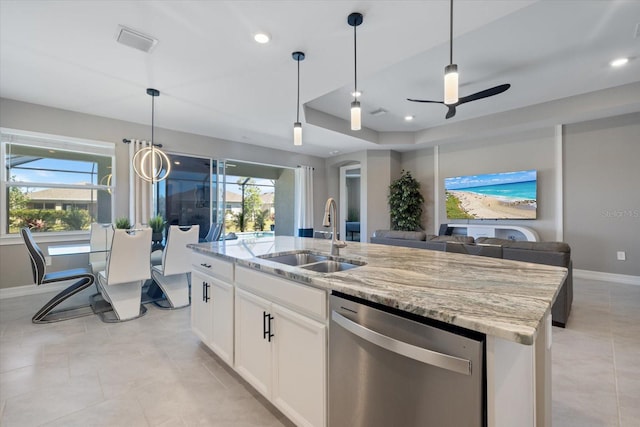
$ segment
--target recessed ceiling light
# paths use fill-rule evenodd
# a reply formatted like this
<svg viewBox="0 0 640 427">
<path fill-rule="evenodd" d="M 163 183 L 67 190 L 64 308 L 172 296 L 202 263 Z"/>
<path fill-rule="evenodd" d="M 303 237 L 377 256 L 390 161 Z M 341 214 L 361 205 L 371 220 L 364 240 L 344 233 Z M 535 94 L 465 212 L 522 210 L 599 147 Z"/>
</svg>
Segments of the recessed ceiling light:
<svg viewBox="0 0 640 427">
<path fill-rule="evenodd" d="M 610 65 L 613 67 L 619 67 L 624 65 L 628 63 L 628 58 L 624 57 L 626 58 L 619 58 L 614 60 L 610 62 Z"/>
<path fill-rule="evenodd" d="M 355 97 L 356 98 L 361 96 L 362 95 L 362 91 L 354 91 L 356 92 L 351 92 L 351 96 Z"/>
<path fill-rule="evenodd" d="M 411 121 L 416 117 L 412 115 L 408 115 L 404 117 L 404 120 L 407 121 Z"/>
<path fill-rule="evenodd" d="M 50 154 L 51 153 L 55 153 L 55 150 L 48 150 Z"/>
<path fill-rule="evenodd" d="M 269 34 L 265 33 L 258 33 L 254 35 L 254 40 L 259 43 L 261 44 L 265 44 L 269 42 L 270 41 L 270 37 Z"/>
<path fill-rule="evenodd" d="M 174 160 L 174 164 L 176 165 L 180 165 L 181 163 L 181 162 L 176 160 L 175 162 Z"/>
</svg>

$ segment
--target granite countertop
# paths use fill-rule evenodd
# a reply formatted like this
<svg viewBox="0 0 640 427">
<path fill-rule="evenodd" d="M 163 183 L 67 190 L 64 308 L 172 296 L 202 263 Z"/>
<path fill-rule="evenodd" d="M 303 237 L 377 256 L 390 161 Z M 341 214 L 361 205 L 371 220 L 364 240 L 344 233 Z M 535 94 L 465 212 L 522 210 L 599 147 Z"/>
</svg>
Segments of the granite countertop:
<svg viewBox="0 0 640 427">
<path fill-rule="evenodd" d="M 533 343 L 546 313 L 550 310 L 567 272 L 566 268 L 485 257 L 385 245 L 351 242 L 340 250 L 340 258 L 351 259 L 366 262 L 365 266 L 334 273 L 319 273 L 255 257 L 269 254 L 305 250 L 329 253 L 331 240 L 279 236 L 274 238 L 227 241 L 187 245 L 198 252 L 232 261 L 238 264 L 327 290 L 334 290 L 405 311 L 526 345 Z"/>
</svg>

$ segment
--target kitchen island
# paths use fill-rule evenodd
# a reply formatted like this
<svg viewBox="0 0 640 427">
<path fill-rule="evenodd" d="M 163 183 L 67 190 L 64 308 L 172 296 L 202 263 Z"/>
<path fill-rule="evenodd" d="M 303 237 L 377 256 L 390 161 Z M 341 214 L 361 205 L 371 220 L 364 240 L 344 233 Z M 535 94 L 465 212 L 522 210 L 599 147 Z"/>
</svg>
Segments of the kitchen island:
<svg viewBox="0 0 640 427">
<path fill-rule="evenodd" d="M 305 251 L 329 254 L 331 241 L 319 239 L 276 237 L 272 239 L 241 240 L 188 245 L 194 252 L 194 271 L 196 278 L 192 280 L 192 315 L 199 312 L 198 283 L 202 281 L 204 302 L 208 301 L 211 285 L 200 276 L 207 268 L 213 277 L 213 299 L 216 303 L 216 286 L 225 285 L 227 306 L 220 309 L 233 324 L 232 331 L 221 332 L 221 336 L 226 336 L 226 351 L 213 338 L 210 347 L 261 392 L 269 398 L 269 386 L 262 387 L 250 369 L 245 370 L 237 352 L 244 336 L 239 330 L 245 297 L 264 296 L 277 308 L 263 308 L 265 327 L 262 332 L 271 339 L 271 311 L 284 307 L 306 315 L 319 327 L 327 324 L 327 294 L 334 291 L 437 321 L 486 334 L 487 419 L 489 426 L 528 425 L 550 425 L 550 354 L 551 344 L 550 309 L 567 272 L 564 268 L 491 258 L 353 242 L 339 251 L 341 259 L 364 265 L 333 273 L 321 273 L 268 260 L 270 255 Z M 289 406 L 271 394 L 272 402 L 297 423 L 303 423 L 289 413 Z M 326 418 L 321 414 L 310 424 L 326 425 Z M 316 339 L 326 346 L 326 335 L 320 334 Z M 326 371 L 322 367 L 321 375 L 326 383 Z M 326 363 L 326 351 L 319 363 Z M 327 393 L 324 385 L 319 393 Z M 206 344 L 206 335 L 199 334 Z M 289 283 L 297 287 L 286 289 Z"/>
</svg>

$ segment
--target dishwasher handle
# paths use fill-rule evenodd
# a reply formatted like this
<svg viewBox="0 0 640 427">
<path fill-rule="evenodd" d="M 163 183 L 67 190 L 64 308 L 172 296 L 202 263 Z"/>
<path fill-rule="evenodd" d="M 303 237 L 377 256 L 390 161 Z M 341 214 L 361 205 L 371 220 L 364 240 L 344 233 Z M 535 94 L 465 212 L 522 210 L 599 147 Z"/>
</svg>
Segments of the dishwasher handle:
<svg viewBox="0 0 640 427">
<path fill-rule="evenodd" d="M 453 356 L 426 349 L 406 343 L 384 335 L 363 326 L 343 316 L 336 311 L 332 311 L 331 317 L 333 321 L 348 331 L 369 342 L 387 350 L 411 359 L 451 371 L 466 375 L 471 375 L 471 361 Z"/>
</svg>

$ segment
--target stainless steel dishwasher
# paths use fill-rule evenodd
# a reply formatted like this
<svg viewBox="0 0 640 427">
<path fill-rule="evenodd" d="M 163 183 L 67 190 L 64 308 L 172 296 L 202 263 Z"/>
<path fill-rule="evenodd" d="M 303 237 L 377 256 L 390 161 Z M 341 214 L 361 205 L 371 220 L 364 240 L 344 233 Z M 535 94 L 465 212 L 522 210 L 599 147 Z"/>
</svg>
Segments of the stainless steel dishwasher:
<svg viewBox="0 0 640 427">
<path fill-rule="evenodd" d="M 485 335 L 449 326 L 380 306 L 334 292 L 330 299 L 331 315 L 329 338 L 329 427 L 401 427 L 419 426 L 450 427 L 486 426 L 484 357 Z"/>
</svg>

